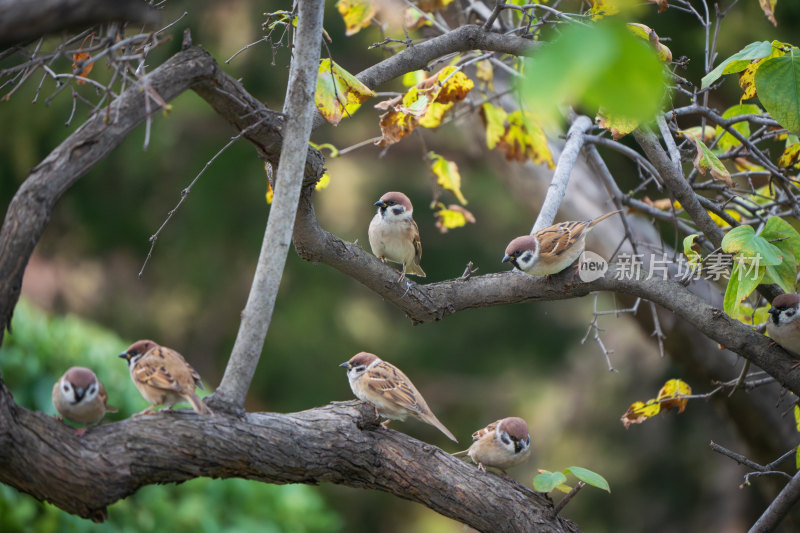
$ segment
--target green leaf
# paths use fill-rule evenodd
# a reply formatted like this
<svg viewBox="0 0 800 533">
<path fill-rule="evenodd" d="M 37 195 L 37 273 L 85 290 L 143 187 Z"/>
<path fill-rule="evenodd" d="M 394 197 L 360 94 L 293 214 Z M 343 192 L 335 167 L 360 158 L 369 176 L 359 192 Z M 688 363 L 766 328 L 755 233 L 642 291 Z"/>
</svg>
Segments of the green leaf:
<svg viewBox="0 0 800 533">
<path fill-rule="evenodd" d="M 772 53 L 772 46 L 770 42 L 765 41 L 751 43 L 735 54 L 725 60 L 705 76 L 701 79 L 701 89 L 705 89 L 713 83 L 723 75 L 743 71 L 750 63 L 750 61 L 767 57 Z"/>
<path fill-rule="evenodd" d="M 525 69 L 524 93 L 531 110 L 539 117 L 551 123 L 559 120 L 558 106 L 562 104 L 588 106 L 596 112 L 600 105 L 608 115 L 644 122 L 652 119 L 661 107 L 666 91 L 665 70 L 651 46 L 628 31 L 625 25 L 613 20 L 606 20 L 594 25 L 569 25 L 553 43 L 543 47 L 527 61 Z"/>
<path fill-rule="evenodd" d="M 799 445 L 796 451 L 796 467 L 799 471 L 800 469 L 800 447 Z"/>
<path fill-rule="evenodd" d="M 700 254 L 692 248 L 693 245 L 696 239 L 699 235 L 697 234 L 691 234 L 684 238 L 683 243 L 683 248 L 685 257 L 686 256 L 688 264 L 693 268 L 700 265 L 702 261 L 702 258 Z"/>
<path fill-rule="evenodd" d="M 769 218 L 760 236 L 772 244 L 780 251 L 783 260 L 779 265 L 767 266 L 763 283 L 776 283 L 786 292 L 794 292 L 797 270 L 797 259 L 800 254 L 800 234 L 787 222 L 779 217 L 774 216 Z"/>
<path fill-rule="evenodd" d="M 742 248 L 755 234 L 755 230 L 750 225 L 743 225 L 732 229 L 724 236 L 721 245 L 722 250 L 727 253 L 738 253 Z"/>
<path fill-rule="evenodd" d="M 754 230 L 751 226 L 743 225 L 732 229 L 724 237 L 721 244 L 722 250 L 727 253 L 736 253 L 738 261 L 759 266 L 768 266 L 777 265 L 782 262 L 782 254 L 780 249 L 760 235 L 756 236 Z"/>
<path fill-rule="evenodd" d="M 762 282 L 765 274 L 765 267 L 752 264 L 747 264 L 740 261 L 734 261 L 734 263 L 724 297 L 723 308 L 726 313 L 731 316 L 737 316 L 739 312 L 738 309 L 742 301 L 751 294 L 756 287 Z"/>
<path fill-rule="evenodd" d="M 552 472 L 544 471 L 544 472 L 534 477 L 533 482 L 534 489 L 539 492 L 549 492 L 566 482 L 566 476 L 561 472 Z"/>
<path fill-rule="evenodd" d="M 571 473 L 577 478 L 585 483 L 607 491 L 610 493 L 610 487 L 607 481 L 600 475 L 590 470 L 580 467 L 572 466 L 564 470 L 565 473 Z"/>
<path fill-rule="evenodd" d="M 757 115 L 761 114 L 761 110 L 757 105 L 751 104 L 739 104 L 729 108 L 722 114 L 722 118 L 729 119 L 744 115 L 754 114 Z M 717 125 L 715 136 L 720 137 L 717 146 L 722 150 L 727 151 L 740 145 L 740 141 L 721 127 Z M 748 138 L 750 135 L 750 128 L 747 120 L 733 124 L 732 128 L 740 133 L 743 137 Z"/>
<path fill-rule="evenodd" d="M 794 410 L 794 415 L 796 426 L 797 431 L 800 432 L 800 406 L 796 404 L 795 403 Z"/>
<path fill-rule="evenodd" d="M 760 102 L 771 116 L 791 133 L 800 134 L 800 50 L 792 48 L 786 55 L 765 60 L 758 69 L 755 76 L 755 83 Z"/>
</svg>

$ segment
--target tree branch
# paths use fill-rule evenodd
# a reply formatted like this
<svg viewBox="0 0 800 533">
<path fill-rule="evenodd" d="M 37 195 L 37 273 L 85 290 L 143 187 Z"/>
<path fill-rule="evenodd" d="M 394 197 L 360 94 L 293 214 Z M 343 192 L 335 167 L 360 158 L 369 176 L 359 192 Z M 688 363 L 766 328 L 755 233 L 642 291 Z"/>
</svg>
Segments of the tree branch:
<svg viewBox="0 0 800 533">
<path fill-rule="evenodd" d="M 792 478 L 759 518 L 749 531 L 749 533 L 765 533 L 774 531 L 789 512 L 792 507 L 800 498 L 800 470 Z"/>
<path fill-rule="evenodd" d="M 159 12 L 140 0 L 118 0 L 111 2 L 104 0 L 0 0 L 0 49 L 16 43 L 38 38 L 64 29 L 75 28 L 83 29 L 88 26 L 117 20 L 136 22 L 146 24 L 156 24 L 159 19 Z"/>
<path fill-rule="evenodd" d="M 235 343 L 216 396 L 221 401 L 242 409 L 259 360 L 271 319 L 293 232 L 298 203 L 304 176 L 304 170 L 315 108 L 314 98 L 317 73 L 319 66 L 324 0 L 306 0 L 299 3 L 298 24 L 283 114 L 288 118 L 276 175 L 274 197 L 255 274 Z"/>
<path fill-rule="evenodd" d="M 530 234 L 532 234 L 553 224 L 557 213 L 565 194 L 569 179 L 585 141 L 585 135 L 594 124 L 588 116 L 580 115 L 574 119 L 568 131 L 565 144 L 561 153 L 544 201 Z"/>
<path fill-rule="evenodd" d="M 91 117 L 35 167 L 20 187 L 9 205 L 0 234 L 0 343 L 6 328 L 11 328 L 11 317 L 20 293 L 24 271 L 31 253 L 42 235 L 57 201 L 73 185 L 95 164 L 121 143 L 133 129 L 147 118 L 144 102 L 146 95 L 143 89 L 147 84 L 166 101 L 170 101 L 203 78 L 212 77 L 217 69 L 216 63 L 201 49 L 191 49 L 175 55 L 145 78 L 134 84 L 111 104 L 108 116 L 103 109 Z M 152 113 L 158 112 L 160 108 L 153 108 Z M 118 119 L 108 120 L 109 115 Z"/>
<path fill-rule="evenodd" d="M 398 432 L 381 428 L 373 408 L 358 401 L 343 402 L 292 414 L 250 413 L 242 417 L 220 414 L 207 418 L 186 410 L 134 418 L 93 428 L 82 438 L 76 438 L 71 428 L 42 413 L 29 411 L 17 405 L 0 380 L 0 480 L 68 512 L 101 522 L 106 516 L 106 507 L 148 484 L 179 482 L 202 476 L 216 478 L 238 477 L 272 483 L 329 483 L 383 491 L 420 504 L 484 532 L 577 531 L 577 527 L 568 520 L 547 517 L 552 507 L 550 500 L 507 477 L 478 471 L 475 466 L 453 457 L 438 448 Z"/>
</svg>

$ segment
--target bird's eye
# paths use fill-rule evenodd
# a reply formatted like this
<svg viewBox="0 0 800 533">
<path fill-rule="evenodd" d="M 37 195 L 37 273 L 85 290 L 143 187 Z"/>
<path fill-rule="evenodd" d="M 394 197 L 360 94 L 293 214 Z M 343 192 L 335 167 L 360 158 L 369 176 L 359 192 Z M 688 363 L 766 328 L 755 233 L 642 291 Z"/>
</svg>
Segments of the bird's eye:
<svg viewBox="0 0 800 533">
<path fill-rule="evenodd" d="M 795 310 L 791 308 L 786 310 L 786 316 L 792 316 L 795 314 Z"/>
<path fill-rule="evenodd" d="M 63 388 L 64 392 L 68 392 L 69 390 L 69 386 L 65 383 L 64 385 L 63 383 Z"/>
<path fill-rule="evenodd" d="M 96 391 L 96 387 L 95 385 L 91 385 L 88 390 L 89 393 L 94 393 Z"/>
<path fill-rule="evenodd" d="M 501 438 L 502 442 L 510 446 L 511 442 L 508 436 L 504 431 L 501 435 Z"/>
<path fill-rule="evenodd" d="M 529 445 L 530 443 L 530 437 L 528 436 L 525 441 L 526 445 Z"/>
</svg>

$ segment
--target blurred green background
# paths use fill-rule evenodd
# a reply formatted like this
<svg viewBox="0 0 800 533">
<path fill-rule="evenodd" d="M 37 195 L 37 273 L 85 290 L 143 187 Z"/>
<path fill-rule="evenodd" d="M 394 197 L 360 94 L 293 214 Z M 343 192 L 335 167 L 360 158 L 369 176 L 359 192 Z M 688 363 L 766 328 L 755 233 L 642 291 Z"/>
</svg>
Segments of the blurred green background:
<svg viewBox="0 0 800 533">
<path fill-rule="evenodd" d="M 339 364 L 361 350 L 371 351 L 403 368 L 465 448 L 473 431 L 503 416 L 523 416 L 531 427 L 534 449 L 531 461 L 511 474 L 529 486 L 537 468 L 558 470 L 577 464 L 606 476 L 613 493 L 585 489 L 563 512 L 587 531 L 738 531 L 750 524 L 766 505 L 754 489 L 737 489 L 744 471 L 706 449 L 711 439 L 735 449 L 739 443 L 722 416 L 706 403 L 694 402 L 682 416 L 665 415 L 625 431 L 618 419 L 631 402 L 653 397 L 666 379 L 682 376 L 682 369 L 661 358 L 651 338 L 625 317 L 600 321 L 618 373 L 610 373 L 597 344 L 580 342 L 591 317 L 591 298 L 461 312 L 438 323 L 413 326 L 403 314 L 354 281 L 325 266 L 306 263 L 290 252 L 275 312 L 247 405 L 248 409 L 291 412 L 353 397 Z M 262 163 L 246 141 L 235 144 L 211 165 L 160 237 L 142 279 L 137 278 L 152 235 L 179 199 L 179 193 L 235 132 L 192 92 L 173 100 L 171 114 L 154 116 L 150 147 L 144 152 L 142 126 L 62 198 L 26 272 L 22 300 L 0 353 L 0 373 L 21 406 L 53 413 L 49 389 L 71 364 L 91 365 L 108 387 L 111 403 L 123 409 L 112 420 L 146 408 L 116 354 L 137 338 L 152 338 L 183 353 L 213 390 L 219 381 L 236 334 L 269 210 L 264 200 L 266 181 Z M 452 124 L 408 138 L 384 152 L 370 145 L 327 163 L 333 182 L 314 197 L 321 225 L 341 238 L 367 245 L 366 231 L 376 199 L 387 190 L 404 190 L 415 204 L 424 250 L 422 265 L 431 281 L 457 277 L 470 260 L 484 273 L 502 270 L 500 259 L 508 237 L 527 231 L 536 215 L 495 177 L 502 163 L 469 128 Z M 97 527 L 0 485 L 0 529 L 4 531 L 140 531 L 161 528 L 240 531 L 455 532 L 465 528 L 422 507 L 384 494 L 339 487 L 269 486 L 247 480 L 201 480 L 176 486 L 150 486 L 109 509 L 109 524 Z M 168 32 L 173 38 L 149 55 L 150 71 L 179 49 L 184 28 L 257 98 L 280 110 L 288 71 L 289 52 L 261 43 L 224 64 L 237 50 L 261 37 L 262 12 L 288 8 L 288 3 L 243 1 L 166 3 L 163 22 L 173 21 L 186 8 L 190 13 Z M 66 90 L 47 106 L 42 103 L 55 87 L 45 80 L 38 103 L 30 104 L 39 80 L 34 76 L 7 102 L 0 103 L 0 123 L 5 125 L 0 151 L 0 205 L 6 206 L 26 174 L 86 118 L 87 108 L 79 106 L 73 125 L 64 127 L 73 102 Z M 800 14 L 799 4 L 785 0 L 778 5 L 776 30 L 762 16 L 755 1 L 743 2 L 727 16 L 718 42 L 722 59 L 753 40 L 792 40 Z M 435 181 L 423 159 L 430 149 L 460 164 L 464 193 L 478 223 L 441 235 L 429 207 Z M 703 32 L 692 18 L 673 9 L 657 17 L 651 5 L 639 18 L 669 40 L 674 57 L 692 59 L 681 75 L 696 81 L 702 76 Z M 326 3 L 326 23 L 333 59 L 354 74 L 387 55 L 367 46 L 384 38 L 374 26 L 348 39 L 333 2 Z M 337 128 L 322 126 L 311 139 L 344 148 L 379 134 L 374 100 Z M 459 450 L 432 428 L 412 421 L 393 427 L 452 451 Z M 734 80 L 724 84 L 718 104 L 724 109 L 739 99 Z M 102 81 L 109 73 L 99 63 L 91 76 Z M 601 296 L 601 309 L 616 306 L 613 296 Z M 705 392 L 709 384 L 696 383 L 696 392 Z M 79 88 L 94 100 L 94 88 Z M 397 82 L 378 90 L 400 90 Z M 66 59 L 56 70 L 70 69 Z"/>
</svg>

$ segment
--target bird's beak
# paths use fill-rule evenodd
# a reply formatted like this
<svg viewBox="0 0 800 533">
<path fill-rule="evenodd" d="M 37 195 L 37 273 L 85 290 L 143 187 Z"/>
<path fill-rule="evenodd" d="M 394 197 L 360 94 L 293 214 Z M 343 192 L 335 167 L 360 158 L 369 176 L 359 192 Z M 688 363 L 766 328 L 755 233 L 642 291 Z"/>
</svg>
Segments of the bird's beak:
<svg viewBox="0 0 800 533">
<path fill-rule="evenodd" d="M 118 357 L 126 359 L 128 359 L 128 352 L 125 352 L 118 354 Z"/>
<path fill-rule="evenodd" d="M 386 207 L 386 203 L 383 201 L 381 200 L 379 200 L 373 204 L 374 206 L 384 208 L 382 207 Z"/>
<path fill-rule="evenodd" d="M 509 261 L 513 258 L 507 254 L 505 254 L 501 262 L 504 263 Z"/>
<path fill-rule="evenodd" d="M 75 389 L 75 395 L 78 400 L 79 400 L 84 396 L 84 392 L 85 392 L 83 388 L 78 387 L 76 388 Z"/>
<path fill-rule="evenodd" d="M 349 367 L 349 360 L 348 362 L 344 362 L 339 365 L 340 367 L 347 368 Z"/>
<path fill-rule="evenodd" d="M 775 317 L 780 314 L 780 310 L 774 307 L 771 307 L 768 311 L 768 313 Z"/>
</svg>

